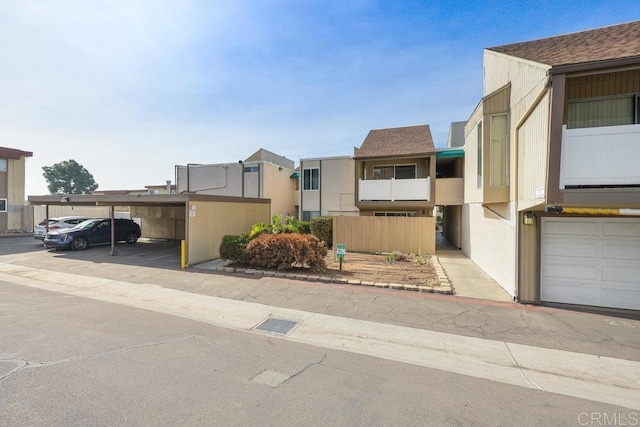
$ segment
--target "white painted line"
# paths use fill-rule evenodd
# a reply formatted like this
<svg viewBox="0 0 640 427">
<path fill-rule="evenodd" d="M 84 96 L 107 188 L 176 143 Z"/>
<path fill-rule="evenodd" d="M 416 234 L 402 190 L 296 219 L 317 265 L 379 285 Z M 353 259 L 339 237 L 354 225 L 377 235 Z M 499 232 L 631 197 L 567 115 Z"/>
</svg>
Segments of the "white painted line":
<svg viewBox="0 0 640 427">
<path fill-rule="evenodd" d="M 25 286 L 134 307 L 177 316 L 235 330 L 249 331 L 269 316 L 302 321 L 294 330 L 280 339 L 392 360 L 489 380 L 640 410 L 640 362 L 536 347 L 463 336 L 288 309 L 185 292 L 150 284 L 139 284 L 36 269 L 0 263 L 0 280 Z"/>
</svg>

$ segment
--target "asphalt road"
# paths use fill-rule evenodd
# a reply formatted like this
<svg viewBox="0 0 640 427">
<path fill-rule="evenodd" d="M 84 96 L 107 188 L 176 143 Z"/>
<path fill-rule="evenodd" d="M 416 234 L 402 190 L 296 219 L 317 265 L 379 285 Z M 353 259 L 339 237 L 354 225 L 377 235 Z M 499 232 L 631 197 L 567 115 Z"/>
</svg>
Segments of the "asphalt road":
<svg viewBox="0 0 640 427">
<path fill-rule="evenodd" d="M 639 395 L 640 321 L 626 315 L 582 313 L 501 303 L 497 304 L 416 293 L 265 278 L 260 279 L 179 270 L 177 245 L 173 242 L 143 241 L 135 245 L 118 245 L 119 256 L 108 256 L 109 246 L 90 248 L 81 252 L 49 252 L 30 237 L 0 237 L 0 425 L 201 425 L 206 424 L 265 425 L 640 425 L 640 399 L 624 397 Z M 306 320 L 285 338 L 255 331 L 250 325 L 269 312 L 297 315 Z M 440 360 L 439 342 L 457 350 Z M 574 378 L 562 385 L 564 372 L 554 362 L 563 363 Z M 425 348 L 412 348 L 411 339 L 423 339 L 428 336 Z M 525 361 L 528 354 L 532 377 L 516 361 Z M 510 371 L 527 384 L 513 385 Z M 516 352 L 502 365 L 504 349 Z M 539 380 L 546 381 L 543 391 L 535 388 Z M 545 365 L 557 372 L 549 377 Z M 619 406 L 600 402 L 626 402 Z"/>
<path fill-rule="evenodd" d="M 632 420 L 635 412 L 618 407 L 382 359 L 295 343 L 262 333 L 231 330 L 161 313 L 0 282 L 0 425 L 385 425 L 581 425 L 601 413 Z"/>
</svg>

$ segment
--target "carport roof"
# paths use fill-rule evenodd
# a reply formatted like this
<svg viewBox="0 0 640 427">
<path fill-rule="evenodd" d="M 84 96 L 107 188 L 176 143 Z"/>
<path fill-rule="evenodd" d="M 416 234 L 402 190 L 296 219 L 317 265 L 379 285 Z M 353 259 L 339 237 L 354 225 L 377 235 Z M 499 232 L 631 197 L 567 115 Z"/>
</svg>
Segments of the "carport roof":
<svg viewBox="0 0 640 427">
<path fill-rule="evenodd" d="M 177 194 L 160 194 L 154 195 L 150 194 L 136 195 L 101 195 L 81 194 L 33 196 L 28 196 L 28 201 L 30 205 L 72 205 L 95 206 L 184 206 L 191 201 L 234 202 L 270 203 L 270 199 L 206 195 L 191 193 L 181 193 Z"/>
</svg>

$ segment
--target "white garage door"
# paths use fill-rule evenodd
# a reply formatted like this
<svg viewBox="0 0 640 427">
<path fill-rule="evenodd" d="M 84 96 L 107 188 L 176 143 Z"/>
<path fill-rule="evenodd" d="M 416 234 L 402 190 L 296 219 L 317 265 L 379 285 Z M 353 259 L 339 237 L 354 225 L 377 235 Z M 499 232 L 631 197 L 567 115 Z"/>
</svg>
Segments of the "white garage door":
<svg viewBox="0 0 640 427">
<path fill-rule="evenodd" d="M 543 218 L 541 234 L 541 301 L 640 310 L 640 218 L 630 218 L 608 217 L 610 218 Z"/>
</svg>

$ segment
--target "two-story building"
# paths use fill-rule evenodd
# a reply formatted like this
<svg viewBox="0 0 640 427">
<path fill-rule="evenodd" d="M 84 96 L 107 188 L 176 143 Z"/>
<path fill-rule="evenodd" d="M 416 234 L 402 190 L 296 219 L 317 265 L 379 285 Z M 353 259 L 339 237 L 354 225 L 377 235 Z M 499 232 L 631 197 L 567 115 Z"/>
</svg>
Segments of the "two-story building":
<svg viewBox="0 0 640 427">
<path fill-rule="evenodd" d="M 484 95 L 465 127 L 465 205 L 463 211 L 463 251 L 517 299 L 523 302 L 551 302 L 640 310 L 640 124 L 640 21 L 538 40 L 489 48 L 484 51 Z"/>
<path fill-rule="evenodd" d="M 261 149 L 249 157 L 236 163 L 214 164 L 192 164 L 175 166 L 176 193 L 184 192 L 207 195 L 271 199 L 271 215 L 297 215 L 298 207 L 296 188 L 298 184 L 293 161 L 264 149 Z"/>
<path fill-rule="evenodd" d="M 317 216 L 359 216 L 359 211 L 355 204 L 355 192 L 354 188 L 355 174 L 354 160 L 352 156 L 337 156 L 333 157 L 313 158 L 301 159 L 299 169 L 300 186 L 299 195 L 300 219 L 308 221 Z"/>
<path fill-rule="evenodd" d="M 356 171 L 355 200 L 361 216 L 403 216 L 407 217 L 432 216 L 435 203 L 436 152 L 430 129 L 428 125 L 371 130 L 360 147 L 355 149 L 354 155 Z"/>
<path fill-rule="evenodd" d="M 25 186 L 25 162 L 27 157 L 32 157 L 33 153 L 17 149 L 4 147 L 0 147 L 0 232 L 20 232 L 29 231 L 33 225 L 31 222 L 29 212 L 25 210 L 26 203 Z"/>
</svg>

